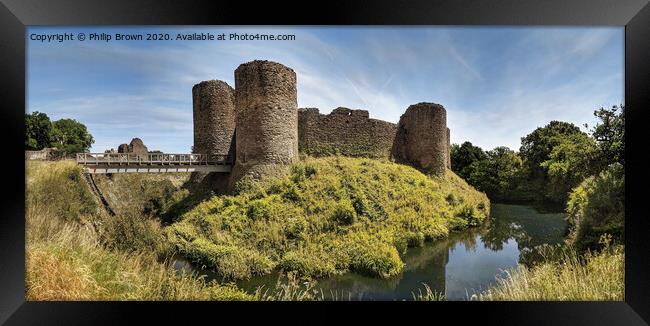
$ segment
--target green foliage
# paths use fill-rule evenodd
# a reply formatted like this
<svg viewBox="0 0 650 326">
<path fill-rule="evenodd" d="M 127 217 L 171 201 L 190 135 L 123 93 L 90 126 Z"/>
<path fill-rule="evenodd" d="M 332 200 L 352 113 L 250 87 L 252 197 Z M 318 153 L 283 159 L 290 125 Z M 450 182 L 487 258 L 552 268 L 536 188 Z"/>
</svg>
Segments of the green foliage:
<svg viewBox="0 0 650 326">
<path fill-rule="evenodd" d="M 560 138 L 549 154 L 549 159 L 539 165 L 546 170 L 548 182 L 544 193 L 551 201 L 560 202 L 565 201 L 570 190 L 576 186 L 587 177 L 597 172 L 601 168 L 599 152 L 594 139 L 583 133 L 578 133 L 566 137 Z"/>
<path fill-rule="evenodd" d="M 287 252 L 282 258 L 278 266 L 283 270 L 296 272 L 297 274 L 310 277 L 325 277 L 339 272 L 337 269 L 337 263 L 334 256 L 329 253 L 322 245 L 311 244 L 306 247 L 302 247 L 292 251 Z"/>
<path fill-rule="evenodd" d="M 625 117 L 624 119 L 625 108 L 622 104 L 618 106 L 614 106 L 610 109 L 600 108 L 593 113 L 600 120 L 592 130 L 592 135 L 598 143 L 600 149 L 605 163 L 609 164 L 618 163 L 625 166 Z"/>
<path fill-rule="evenodd" d="M 479 190 L 484 191 L 492 198 L 499 199 L 511 199 L 520 197 L 517 193 L 517 188 L 521 182 L 522 170 L 522 161 L 518 154 L 506 147 L 499 147 L 487 152 L 484 159 L 473 163 L 470 167 L 470 174 L 467 179 L 471 184 L 476 186 Z"/>
<path fill-rule="evenodd" d="M 256 273 L 267 273 L 267 268 L 255 268 L 247 257 L 255 256 L 264 257 L 271 262 L 264 267 L 274 265 L 286 271 L 294 271 L 304 276 L 319 277 L 350 271 L 378 277 L 391 277 L 400 273 L 404 266 L 399 254 L 409 247 L 422 245 L 425 241 L 446 237 L 451 229 L 459 229 L 480 224 L 489 214 L 489 201 L 485 195 L 477 191 L 452 172 L 441 178 L 428 176 L 408 166 L 375 160 L 341 157 L 309 158 L 293 165 L 288 175 L 259 182 L 247 181 L 234 196 L 216 196 L 198 205 L 165 230 L 166 239 L 176 250 L 190 259 L 230 278 L 244 278 Z M 448 202 L 449 193 L 455 197 L 454 203 Z M 233 260 L 226 264 L 222 259 Z"/>
<path fill-rule="evenodd" d="M 69 154 L 81 152 L 86 152 L 94 142 L 92 135 L 88 131 L 85 125 L 73 119 L 60 119 L 52 123 L 51 138 L 51 145 L 58 148 L 62 153 Z"/>
<path fill-rule="evenodd" d="M 343 225 L 350 225 L 355 223 L 357 219 L 357 212 L 353 206 L 351 201 L 348 199 L 343 199 L 337 202 L 336 201 L 334 212 L 332 217 L 336 224 Z"/>
<path fill-rule="evenodd" d="M 256 251 L 232 245 L 219 245 L 202 238 L 197 238 L 177 245 L 180 252 L 185 255 L 191 260 L 201 265 L 202 267 L 216 270 L 225 279 L 240 279 L 249 278 L 254 275 L 260 275 L 269 273 L 275 265 L 265 256 Z"/>
<path fill-rule="evenodd" d="M 615 164 L 596 176 L 588 178 L 572 191 L 567 202 L 567 216 L 570 233 L 568 239 L 578 250 L 595 249 L 599 247 L 600 237 L 604 234 L 610 234 L 616 243 L 624 243 L 624 207 L 625 183 L 624 168 L 619 164 Z"/>
<path fill-rule="evenodd" d="M 63 155 L 87 151 L 94 142 L 93 136 L 89 133 L 85 125 L 73 119 L 62 119 L 51 122 L 47 114 L 36 111 L 29 114 L 25 114 L 25 149 L 38 150 L 48 147 L 55 147 L 59 150 L 56 154 Z"/>
<path fill-rule="evenodd" d="M 551 152 L 555 146 L 559 144 L 563 138 L 576 134 L 582 133 L 578 127 L 570 123 L 558 121 L 552 121 L 544 127 L 539 127 L 532 132 L 521 139 L 520 154 L 525 164 L 529 169 L 533 177 L 542 176 L 546 173 L 540 165 L 545 161 L 549 160 Z"/>
<path fill-rule="evenodd" d="M 453 144 L 451 148 L 451 167 L 454 172 L 464 179 L 469 180 L 472 173 L 476 167 L 475 163 L 487 159 L 486 153 L 479 147 L 475 146 L 470 142 L 466 141 L 460 145 Z"/>
<path fill-rule="evenodd" d="M 52 124 L 47 114 L 36 111 L 29 114 L 25 114 L 25 148 L 31 150 L 39 150 L 50 146 L 51 140 L 51 135 Z"/>
<path fill-rule="evenodd" d="M 533 185 L 533 192 L 541 195 L 541 199 L 557 202 L 564 202 L 570 189 L 576 186 L 582 180 L 579 178 L 591 174 L 596 168 L 589 164 L 597 162 L 588 160 L 594 158 L 595 145 L 586 133 L 582 132 L 578 127 L 570 123 L 557 121 L 551 121 L 548 125 L 538 128 L 523 138 L 520 152 L 526 172 L 526 180 Z M 582 155 L 590 155 L 586 158 L 578 157 Z"/>
</svg>

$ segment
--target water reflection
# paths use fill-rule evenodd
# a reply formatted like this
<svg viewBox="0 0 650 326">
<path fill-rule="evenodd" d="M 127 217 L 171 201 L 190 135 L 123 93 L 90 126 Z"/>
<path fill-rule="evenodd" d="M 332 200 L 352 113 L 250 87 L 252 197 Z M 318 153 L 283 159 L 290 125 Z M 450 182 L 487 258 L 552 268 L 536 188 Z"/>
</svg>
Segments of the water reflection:
<svg viewBox="0 0 650 326">
<path fill-rule="evenodd" d="M 316 288 L 321 289 L 326 297 L 331 298 L 358 300 L 413 300 L 413 292 L 423 288 L 423 282 L 438 292 L 443 292 L 448 300 L 466 300 L 477 291 L 485 290 L 494 284 L 496 275 L 504 274 L 504 270 L 515 267 L 522 262 L 529 263 L 535 259 L 533 247 L 544 244 L 556 244 L 562 242 L 566 227 L 563 213 L 543 213 L 539 210 L 530 206 L 518 205 L 492 204 L 490 220 L 482 227 L 453 234 L 447 239 L 428 244 L 419 248 L 410 248 L 402 258 L 406 264 L 405 270 L 399 275 L 386 280 L 349 273 L 319 280 Z M 273 288 L 277 279 L 277 274 L 273 274 L 238 282 L 239 286 L 252 293 L 259 286 Z"/>
</svg>

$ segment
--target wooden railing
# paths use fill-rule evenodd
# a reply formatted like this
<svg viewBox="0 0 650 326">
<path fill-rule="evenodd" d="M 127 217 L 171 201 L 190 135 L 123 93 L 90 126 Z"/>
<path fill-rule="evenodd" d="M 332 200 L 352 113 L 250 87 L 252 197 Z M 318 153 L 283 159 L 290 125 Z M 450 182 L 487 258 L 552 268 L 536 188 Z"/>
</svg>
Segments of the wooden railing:
<svg viewBox="0 0 650 326">
<path fill-rule="evenodd" d="M 151 153 L 147 154 L 125 153 L 76 153 L 76 160 L 78 164 L 87 165 L 232 165 L 232 160 L 228 155 L 214 154 L 173 154 Z"/>
</svg>

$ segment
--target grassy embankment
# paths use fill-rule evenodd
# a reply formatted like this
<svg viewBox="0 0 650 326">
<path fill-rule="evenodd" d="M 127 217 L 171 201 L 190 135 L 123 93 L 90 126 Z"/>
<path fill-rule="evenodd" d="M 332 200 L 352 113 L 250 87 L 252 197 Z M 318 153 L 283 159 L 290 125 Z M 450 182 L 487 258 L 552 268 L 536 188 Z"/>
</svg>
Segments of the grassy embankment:
<svg viewBox="0 0 650 326">
<path fill-rule="evenodd" d="M 303 276 L 320 277 L 349 271 L 379 277 L 390 277 L 400 273 L 405 266 L 399 255 L 410 247 L 422 245 L 426 241 L 447 237 L 449 232 L 481 224 L 489 214 L 489 200 L 450 171 L 441 178 L 426 175 L 408 166 L 368 159 L 339 157 L 309 158 L 294 165 L 287 176 L 258 183 L 243 183 L 239 185 L 239 193 L 234 196 L 218 196 L 204 202 L 182 216 L 180 220 L 165 230 L 166 237 L 178 252 L 198 264 L 215 271 L 226 279 L 238 279 L 269 273 L 276 268 L 286 271 L 294 271 Z"/>
<path fill-rule="evenodd" d="M 185 274 L 177 275 L 170 265 L 158 262 L 158 253 L 163 246 L 162 229 L 157 221 L 139 214 L 125 215 L 121 213 L 109 218 L 86 186 L 80 168 L 73 162 L 31 162 L 26 162 L 26 299 L 31 300 L 242 300 L 253 299 L 252 295 L 247 294 L 233 286 L 208 284 L 194 275 Z"/>
<path fill-rule="evenodd" d="M 182 181 L 150 180 L 142 175 L 128 174 L 94 179 L 116 214 L 110 217 L 86 184 L 80 169 L 72 162 L 26 162 L 27 280 L 27 299 L 32 300 L 313 300 L 320 298 L 309 290 L 315 283 L 306 283 L 295 275 L 322 276 L 347 270 L 387 277 L 400 272 L 403 266 L 399 253 L 424 241 L 444 237 L 451 231 L 482 223 L 489 211 L 489 200 L 450 172 L 445 178 L 429 177 L 409 167 L 366 159 L 325 158 L 307 160 L 294 166 L 289 176 L 260 183 L 250 183 L 235 196 L 214 197 L 179 218 L 183 220 L 164 228 L 157 217 L 172 213 L 177 205 L 187 197 L 186 191 L 178 188 Z M 159 261 L 177 251 L 231 279 L 269 272 L 276 267 L 288 271 L 295 271 L 279 281 L 275 288 L 248 294 L 232 285 L 209 284 L 194 275 L 176 273 L 170 265 Z M 117 187 L 131 194 L 125 197 Z"/>
<path fill-rule="evenodd" d="M 622 246 L 605 247 L 601 252 L 580 254 L 572 248 L 565 249 L 551 255 L 555 256 L 529 269 L 522 266 L 508 273 L 507 277 L 497 280 L 498 284 L 491 289 L 474 297 L 474 299 L 487 300 L 524 301 L 524 300 L 543 301 L 586 300 L 590 301 L 603 300 L 624 300 L 624 251 Z"/>
</svg>

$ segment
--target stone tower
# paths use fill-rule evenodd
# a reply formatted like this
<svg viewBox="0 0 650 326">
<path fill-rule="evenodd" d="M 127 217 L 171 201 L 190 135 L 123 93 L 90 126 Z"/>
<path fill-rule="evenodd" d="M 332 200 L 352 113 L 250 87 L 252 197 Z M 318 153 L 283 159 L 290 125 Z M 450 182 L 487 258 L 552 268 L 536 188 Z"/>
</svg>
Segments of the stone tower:
<svg viewBox="0 0 650 326">
<path fill-rule="evenodd" d="M 234 90 L 227 83 L 217 80 L 209 80 L 194 85 L 192 89 L 194 134 L 194 144 L 193 153 L 202 154 L 220 154 L 224 155 L 229 154 L 232 158 L 234 149 L 233 143 L 235 128 L 235 117 Z"/>
<path fill-rule="evenodd" d="M 258 179 L 264 176 L 273 174 L 283 167 L 294 162 L 298 159 L 298 126 L 296 75 L 293 70 L 281 64 L 269 61 L 256 60 L 240 65 L 235 71 L 235 111 L 237 129 L 235 134 L 236 142 L 236 158 L 230 182 L 231 188 L 236 181 L 246 176 Z"/>
<path fill-rule="evenodd" d="M 447 169 L 451 169 L 451 149 L 450 134 L 450 130 L 451 129 L 447 128 L 446 139 L 447 137 L 447 153 L 446 151 L 447 156 L 447 160 L 446 165 Z"/>
<path fill-rule="evenodd" d="M 429 172 L 433 172 L 437 175 L 443 175 L 448 162 L 448 142 L 446 120 L 446 111 L 443 106 L 433 103 L 419 103 L 410 106 L 400 118 L 391 157 L 397 162 L 411 165 Z"/>
</svg>

